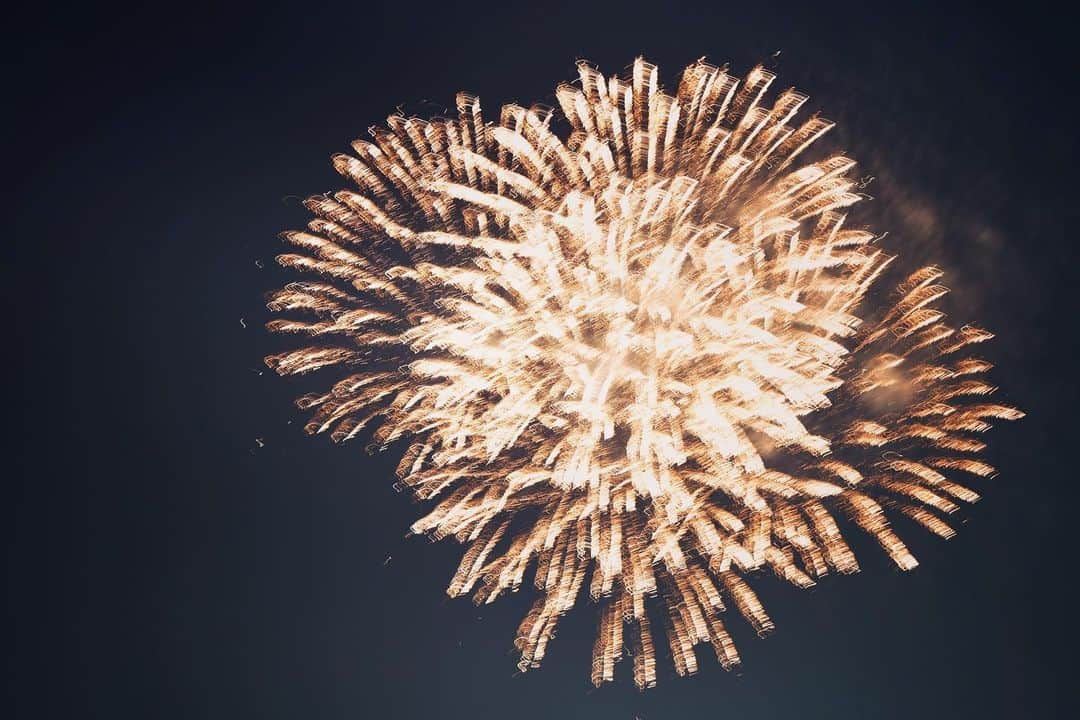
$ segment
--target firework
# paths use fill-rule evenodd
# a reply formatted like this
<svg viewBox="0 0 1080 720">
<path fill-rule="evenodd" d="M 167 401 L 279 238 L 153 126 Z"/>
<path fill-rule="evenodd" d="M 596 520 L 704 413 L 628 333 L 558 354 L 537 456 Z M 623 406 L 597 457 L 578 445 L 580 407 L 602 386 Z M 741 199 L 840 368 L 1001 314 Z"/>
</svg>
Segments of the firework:
<svg viewBox="0 0 1080 720">
<path fill-rule="evenodd" d="M 832 126 L 819 116 L 795 121 L 807 97 L 791 89 L 763 101 L 774 76 L 758 66 L 742 81 L 703 61 L 686 68 L 674 96 L 662 92 L 655 66 L 638 59 L 627 77 L 606 78 L 587 64 L 579 64 L 580 84 L 557 87 L 561 120 L 550 107 L 506 105 L 497 123 L 486 122 L 476 97 L 457 95 L 458 118 L 425 120 L 395 115 L 333 163 L 357 188 L 309 199 L 310 227 L 283 236 L 296 250 L 277 259 L 307 277 L 273 294 L 268 307 L 289 315 L 267 327 L 304 338 L 299 348 L 267 359 L 277 373 L 337 372 L 325 392 L 302 397 L 299 406 L 314 411 L 306 430 L 342 441 L 366 435 L 382 447 L 402 442 L 399 481 L 433 506 L 410 530 L 468 544 L 447 592 L 486 604 L 532 580 L 539 596 L 516 634 L 522 671 L 539 665 L 561 616 L 586 592 L 601 610 L 592 664 L 593 683 L 613 680 L 616 661 L 629 656 L 639 688 L 657 682 L 657 618 L 679 675 L 698 670 L 697 644 L 710 644 L 724 668 L 740 661 L 721 617 L 730 604 L 761 634 L 774 627 L 746 577 L 763 568 L 802 588 L 829 572 L 852 573 L 859 567 L 836 522 L 842 516 L 875 538 L 901 569 L 918 563 L 889 525 L 885 511 L 903 514 L 943 538 L 953 535 L 946 516 L 979 497 L 963 483 L 995 472 L 976 456 L 991 420 L 1020 418 L 1019 410 L 988 402 L 987 363 L 968 354 L 991 334 L 973 326 L 951 328 L 934 304 L 947 292 L 937 268 L 925 267 L 908 276 L 889 301 L 874 300 L 875 282 L 893 258 L 874 246 L 874 233 L 845 224 L 844 210 L 859 200 L 852 161 L 842 155 L 803 164 L 796 159 Z"/>
</svg>

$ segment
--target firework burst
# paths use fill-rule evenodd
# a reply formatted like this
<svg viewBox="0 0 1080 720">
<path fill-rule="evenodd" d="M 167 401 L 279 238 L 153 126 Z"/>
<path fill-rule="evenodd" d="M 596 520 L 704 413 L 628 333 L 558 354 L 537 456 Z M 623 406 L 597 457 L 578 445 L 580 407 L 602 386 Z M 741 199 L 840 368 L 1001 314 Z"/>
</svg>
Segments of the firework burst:
<svg viewBox="0 0 1080 720">
<path fill-rule="evenodd" d="M 764 568 L 803 588 L 829 572 L 854 573 L 859 567 L 836 522 L 842 516 L 874 537 L 903 570 L 918 564 L 886 520 L 886 510 L 907 516 L 943 538 L 953 535 L 946 516 L 979 496 L 961 482 L 995 472 L 975 456 L 991 420 L 1019 418 L 1020 411 L 986 401 L 993 388 L 980 378 L 991 366 L 967 353 L 992 335 L 973 326 L 949 327 L 935 304 L 947 291 L 933 266 L 912 273 L 887 304 L 873 302 L 870 290 L 892 258 L 875 247 L 872 232 L 846 226 L 843 211 L 858 200 L 852 160 L 839 156 L 801 165 L 795 159 L 831 127 L 820 117 L 794 121 L 807 97 L 791 89 L 764 103 L 773 75 L 759 67 L 741 81 L 702 61 L 686 68 L 674 96 L 661 91 L 655 66 L 638 59 L 627 77 L 607 77 L 581 63 L 579 84 L 560 86 L 555 93 L 569 132 L 559 132 L 551 108 L 504 105 L 498 124 L 484 121 L 478 99 L 461 93 L 455 120 L 393 117 L 333 163 L 357 188 L 309 199 L 310 228 L 283 236 L 297 251 L 278 260 L 308 277 L 273 294 L 268 306 L 289 316 L 269 323 L 269 329 L 304 337 L 302 347 L 267 359 L 277 373 L 337 372 L 333 387 L 298 402 L 315 413 L 306 428 L 342 442 L 370 431 L 378 445 L 408 442 L 397 476 L 433 508 L 411 530 L 469 545 L 447 591 L 489 603 L 531 579 L 540 594 L 516 635 L 523 670 L 540 664 L 559 618 L 586 592 L 602 608 L 592 664 L 593 683 L 613 680 L 615 662 L 629 655 L 638 687 L 657 682 L 654 619 L 661 618 L 677 673 L 697 671 L 696 644 L 709 643 L 724 668 L 740 662 L 721 617 L 729 604 L 762 634 L 774 626 L 745 578 Z"/>
</svg>

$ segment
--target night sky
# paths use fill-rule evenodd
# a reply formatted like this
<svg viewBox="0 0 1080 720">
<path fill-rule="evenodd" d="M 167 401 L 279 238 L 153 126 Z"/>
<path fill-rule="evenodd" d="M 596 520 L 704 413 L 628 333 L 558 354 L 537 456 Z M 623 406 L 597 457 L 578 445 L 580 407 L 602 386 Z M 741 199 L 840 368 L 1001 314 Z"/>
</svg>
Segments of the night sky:
<svg viewBox="0 0 1080 720">
<path fill-rule="evenodd" d="M 618 3 L 442 3 L 437 10 L 412 2 L 335 7 L 321 2 L 225 11 L 190 4 L 62 10 L 38 5 L 7 17 L 8 177 L 3 283 L 15 364 L 4 403 L 11 427 L 3 537 L 7 570 L 7 703 L 19 718 L 612 718 L 997 718 L 1066 716 L 1074 695 L 1073 596 L 1077 413 L 1076 70 L 1073 22 L 1028 2 L 1004 11 L 881 10 L 870 5 L 626 1 Z M 399 107 L 419 115 L 440 115 L 460 88 L 480 95 L 490 118 L 502 102 L 547 102 L 584 57 L 610 75 L 642 55 L 657 63 L 669 88 L 685 65 L 703 55 L 741 75 L 760 61 L 779 75 L 775 88 L 798 87 L 839 126 L 828 142 L 858 159 L 874 200 L 857 210 L 909 264 L 936 261 L 946 269 L 954 319 L 977 320 L 999 335 L 985 350 L 1002 398 L 1030 415 L 991 431 L 989 457 L 1001 470 L 950 543 L 901 525 L 922 566 L 900 574 L 874 546 L 857 545 L 864 572 L 802 592 L 764 575 L 754 583 L 779 629 L 764 641 L 733 614 L 728 622 L 744 660 L 741 671 L 725 674 L 704 647 L 700 674 L 680 680 L 662 650 L 659 688 L 639 694 L 622 664 L 615 684 L 596 690 L 587 684 L 594 609 L 584 604 L 564 620 L 542 670 L 515 676 L 514 630 L 532 600 L 527 590 L 485 608 L 444 596 L 460 548 L 404 535 L 423 509 L 391 488 L 396 457 L 306 436 L 292 400 L 305 384 L 271 376 L 260 359 L 278 347 L 262 330 L 264 294 L 283 280 L 272 264 L 281 232 L 307 222 L 299 199 L 342 186 L 328 159 Z"/>
</svg>

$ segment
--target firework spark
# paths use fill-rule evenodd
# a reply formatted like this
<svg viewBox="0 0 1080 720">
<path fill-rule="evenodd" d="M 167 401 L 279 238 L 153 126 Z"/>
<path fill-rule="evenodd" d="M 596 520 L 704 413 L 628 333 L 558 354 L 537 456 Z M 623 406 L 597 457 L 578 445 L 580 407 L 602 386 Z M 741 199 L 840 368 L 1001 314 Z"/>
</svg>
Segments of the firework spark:
<svg viewBox="0 0 1080 720">
<path fill-rule="evenodd" d="M 946 539 L 954 534 L 945 517 L 979 496 L 960 481 L 995 473 L 975 456 L 992 419 L 1018 419 L 1020 411 L 985 400 L 995 389 L 980 378 L 991 366 L 967 352 L 992 335 L 973 326 L 951 328 L 934 304 L 946 293 L 938 268 L 921 268 L 900 285 L 891 303 L 874 302 L 869 292 L 892 258 L 874 246 L 874 233 L 845 226 L 844 210 L 859 199 L 853 161 L 841 155 L 802 165 L 794 161 L 832 125 L 820 117 L 794 122 L 807 97 L 790 89 L 763 103 L 774 76 L 758 66 L 742 82 L 703 61 L 686 68 L 674 96 L 661 91 L 655 66 L 638 59 L 627 77 L 607 77 L 581 63 L 579 85 L 561 85 L 555 93 L 570 133 L 558 132 L 551 108 L 504 105 L 498 124 L 485 121 L 477 98 L 460 93 L 457 119 L 390 118 L 333 165 L 358 188 L 309 199 L 310 228 L 283 236 L 298 250 L 277 260 L 309 277 L 272 294 L 268 307 L 290 316 L 267 327 L 306 338 L 301 348 L 266 359 L 282 375 L 330 368 L 339 374 L 331 389 L 298 401 L 315 412 L 306 430 L 346 441 L 371 428 L 376 444 L 409 443 L 398 468 L 400 481 L 435 506 L 411 530 L 469 544 L 447 592 L 487 604 L 531 578 L 540 595 L 517 633 L 521 670 L 540 664 L 560 616 L 576 604 L 584 585 L 601 610 L 592 664 L 593 683 L 613 680 L 615 662 L 629 655 L 638 687 L 657 682 L 654 620 L 660 616 L 677 673 L 697 671 L 696 645 L 709 642 L 724 668 L 740 661 L 720 616 L 730 604 L 761 634 L 774 627 L 745 576 L 764 567 L 801 588 L 829 572 L 854 573 L 859 567 L 836 522 L 841 515 L 874 537 L 901 569 L 918 563 L 890 527 L 884 512 L 895 510 Z"/>
</svg>

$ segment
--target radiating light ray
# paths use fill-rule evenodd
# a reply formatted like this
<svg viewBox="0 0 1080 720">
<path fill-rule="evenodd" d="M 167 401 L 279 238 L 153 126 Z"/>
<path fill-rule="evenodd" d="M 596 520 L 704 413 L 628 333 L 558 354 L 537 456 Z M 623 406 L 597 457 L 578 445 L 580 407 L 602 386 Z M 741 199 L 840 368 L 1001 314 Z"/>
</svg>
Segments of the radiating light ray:
<svg viewBox="0 0 1080 720">
<path fill-rule="evenodd" d="M 819 117 L 795 121 L 807 97 L 791 89 L 765 104 L 773 74 L 756 67 L 742 82 L 704 61 L 687 67 L 674 94 L 663 93 L 655 66 L 638 59 L 627 77 L 606 77 L 582 62 L 577 85 L 562 84 L 555 93 L 571 132 L 556 133 L 550 108 L 504 105 L 496 124 L 486 121 L 476 97 L 459 94 L 457 119 L 390 118 L 333 165 L 358 188 L 309 199 L 310 228 L 282 236 L 298 250 L 278 262 L 309 277 L 272 294 L 268 307 L 289 317 L 268 323 L 269 330 L 310 338 L 298 348 L 266 359 L 280 374 L 339 373 L 326 392 L 302 397 L 299 405 L 314 412 L 306 430 L 344 441 L 370 431 L 379 445 L 408 441 L 397 472 L 401 482 L 434 506 L 411 530 L 468 544 L 447 592 L 488 603 L 530 581 L 540 595 L 516 633 L 522 671 L 541 663 L 560 617 L 587 593 L 601 608 L 590 678 L 598 685 L 614 678 L 616 662 L 631 656 L 634 680 L 643 689 L 657 680 L 656 638 L 648 607 L 661 619 L 677 673 L 697 672 L 697 645 L 709 644 L 725 669 L 740 661 L 721 617 L 730 606 L 763 635 L 774 625 L 745 578 L 763 568 L 802 588 L 829 572 L 856 573 L 859 567 L 835 520 L 842 515 L 875 538 L 901 569 L 918 563 L 887 522 L 886 511 L 904 515 L 941 537 L 952 537 L 947 515 L 980 496 L 960 483 L 993 475 L 995 469 L 974 457 L 992 420 L 1017 420 L 1023 413 L 988 400 L 996 388 L 980 379 L 991 365 L 965 353 L 992 335 L 974 326 L 951 328 L 935 305 L 947 292 L 937 267 L 912 272 L 885 307 L 868 294 L 893 258 L 875 247 L 873 233 L 846 225 L 845 210 L 860 199 L 852 160 L 840 155 L 800 165 L 798 157 L 832 125 Z"/>
</svg>

